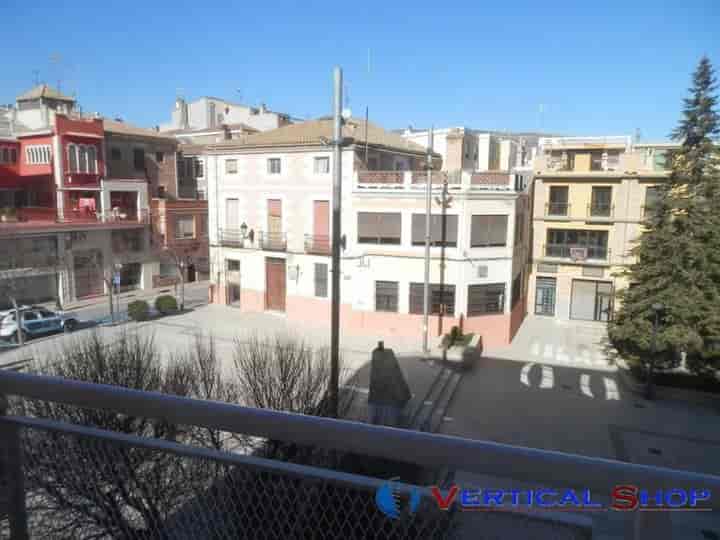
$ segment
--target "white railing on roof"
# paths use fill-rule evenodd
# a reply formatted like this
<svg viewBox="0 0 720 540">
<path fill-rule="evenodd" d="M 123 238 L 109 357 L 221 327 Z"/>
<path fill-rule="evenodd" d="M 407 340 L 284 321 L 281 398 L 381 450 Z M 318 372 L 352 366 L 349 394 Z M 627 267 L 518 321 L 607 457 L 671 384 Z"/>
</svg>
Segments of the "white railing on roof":
<svg viewBox="0 0 720 540">
<path fill-rule="evenodd" d="M 519 189 L 515 173 L 492 171 L 459 171 L 432 171 L 432 190 L 441 190 L 444 180 L 448 180 L 448 191 L 467 192 L 491 191 L 502 192 L 510 192 L 524 189 L 524 185 Z M 356 171 L 354 175 L 354 188 L 356 192 L 383 191 L 407 191 L 418 192 L 426 189 L 428 175 L 427 171 Z"/>
<path fill-rule="evenodd" d="M 541 149 L 551 149 L 572 148 L 581 147 L 585 145 L 599 145 L 616 146 L 621 145 L 629 148 L 632 140 L 630 136 L 590 136 L 588 137 L 544 137 L 540 138 L 538 144 Z"/>
</svg>

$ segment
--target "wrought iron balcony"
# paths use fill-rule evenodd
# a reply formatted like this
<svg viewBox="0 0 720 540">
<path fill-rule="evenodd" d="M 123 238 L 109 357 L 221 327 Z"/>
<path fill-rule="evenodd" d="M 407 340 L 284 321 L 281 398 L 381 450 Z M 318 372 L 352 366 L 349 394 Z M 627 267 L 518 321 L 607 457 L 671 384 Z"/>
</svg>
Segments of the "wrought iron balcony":
<svg viewBox="0 0 720 540">
<path fill-rule="evenodd" d="M 252 247 L 252 240 L 248 236 L 246 230 L 244 234 L 240 229 L 220 229 L 218 234 L 220 246 L 235 248 L 248 248 Z"/>
<path fill-rule="evenodd" d="M 287 251 L 287 235 L 283 232 L 265 232 L 261 231 L 258 236 L 258 242 L 260 249 L 268 251 Z"/>
<path fill-rule="evenodd" d="M 587 214 L 588 218 L 595 219 L 608 220 L 613 218 L 614 214 L 614 205 L 607 203 L 592 203 L 587 206 Z"/>
<path fill-rule="evenodd" d="M 305 235 L 305 252 L 309 254 L 328 255 L 331 253 L 331 240 L 330 236 L 320 235 Z"/>
<path fill-rule="evenodd" d="M 545 206 L 545 217 L 560 217 L 564 218 L 569 216 L 571 209 L 571 205 L 566 202 L 548 202 Z"/>
<path fill-rule="evenodd" d="M 555 244 L 548 244 L 544 246 L 543 252 L 546 257 L 557 258 L 564 258 L 576 260 L 607 260 L 609 255 L 609 249 L 603 246 L 583 245 Z"/>
</svg>

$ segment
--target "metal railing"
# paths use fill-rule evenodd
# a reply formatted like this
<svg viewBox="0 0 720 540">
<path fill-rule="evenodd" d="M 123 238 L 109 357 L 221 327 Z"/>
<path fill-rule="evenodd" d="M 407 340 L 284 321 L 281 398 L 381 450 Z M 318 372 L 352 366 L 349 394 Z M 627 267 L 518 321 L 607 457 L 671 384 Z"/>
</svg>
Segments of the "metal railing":
<svg viewBox="0 0 720 540">
<path fill-rule="evenodd" d="M 609 218 L 613 217 L 614 213 L 614 205 L 607 203 L 592 203 L 587 205 L 587 216 L 595 218 Z"/>
<path fill-rule="evenodd" d="M 283 232 L 273 232 L 261 231 L 258 235 L 258 244 L 261 250 L 274 251 L 287 251 L 287 235 Z"/>
<path fill-rule="evenodd" d="M 607 260 L 609 253 L 609 249 L 603 246 L 581 245 L 557 244 L 548 244 L 543 247 L 543 252 L 546 257 L 561 258 L 583 258 L 595 260 Z"/>
<path fill-rule="evenodd" d="M 569 216 L 571 207 L 570 203 L 564 202 L 548 202 L 545 206 L 545 215 L 552 217 L 565 217 Z"/>
<path fill-rule="evenodd" d="M 330 236 L 324 235 L 315 235 L 305 234 L 305 252 L 309 254 L 328 255 L 331 253 L 331 240 Z"/>
<path fill-rule="evenodd" d="M 579 487 L 608 495 L 617 484 L 633 484 L 648 490 L 720 490 L 720 477 L 490 442 L 240 406 L 11 371 L 0 371 L 0 492 L 5 493 L 6 524 L 0 516 L 0 535 L 21 539 L 32 537 L 112 538 L 389 538 L 478 538 L 478 531 L 496 538 L 590 538 L 590 534 L 559 519 L 520 514 L 440 512 L 427 488 L 394 483 L 406 509 L 408 497 L 419 497 L 418 512 L 391 521 L 376 508 L 375 492 L 386 481 L 330 468 L 258 457 L 250 452 L 177 443 L 178 426 L 186 433 L 193 427 L 287 443 L 329 452 L 347 452 L 351 463 L 366 462 L 374 458 L 409 463 L 432 470 L 462 467 L 463 471 L 560 487 Z M 4 395 L 39 401 L 64 419 L 77 417 L 71 411 L 97 409 L 97 418 L 116 419 L 117 426 L 147 422 L 149 436 L 105 429 L 24 415 L 9 415 Z M 636 524 L 634 539 L 652 538 L 647 513 Z M 708 500 L 709 508 L 720 509 L 720 498 Z"/>
<path fill-rule="evenodd" d="M 358 171 L 358 183 L 369 184 L 402 184 L 404 181 L 404 171 Z"/>
<path fill-rule="evenodd" d="M 220 229 L 218 232 L 218 236 L 220 245 L 225 247 L 238 248 L 252 247 L 252 241 L 247 237 L 247 233 L 243 234 L 239 229 Z"/>
</svg>

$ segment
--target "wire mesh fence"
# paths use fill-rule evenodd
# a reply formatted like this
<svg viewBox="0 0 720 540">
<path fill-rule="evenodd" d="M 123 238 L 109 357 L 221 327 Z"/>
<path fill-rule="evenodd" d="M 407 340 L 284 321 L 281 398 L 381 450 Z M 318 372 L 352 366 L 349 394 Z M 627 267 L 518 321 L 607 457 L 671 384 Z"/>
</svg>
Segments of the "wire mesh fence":
<svg viewBox="0 0 720 540">
<path fill-rule="evenodd" d="M 378 508 L 375 501 L 375 481 L 357 481 L 360 477 L 338 473 L 337 480 L 313 467 L 275 468 L 270 460 L 258 460 L 262 465 L 237 464 L 228 453 L 227 460 L 219 459 L 220 454 L 179 455 L 164 448 L 139 447 L 91 436 L 32 428 L 23 428 L 22 440 L 29 538 L 235 539 L 326 538 L 360 539 L 453 538 L 453 514 L 441 511 L 426 497 L 413 515 L 405 513 L 398 519 L 387 518 Z M 398 507 L 408 509 L 407 496 L 401 495 Z M 6 521 L 1 528 L 3 537 L 9 537 Z"/>
</svg>

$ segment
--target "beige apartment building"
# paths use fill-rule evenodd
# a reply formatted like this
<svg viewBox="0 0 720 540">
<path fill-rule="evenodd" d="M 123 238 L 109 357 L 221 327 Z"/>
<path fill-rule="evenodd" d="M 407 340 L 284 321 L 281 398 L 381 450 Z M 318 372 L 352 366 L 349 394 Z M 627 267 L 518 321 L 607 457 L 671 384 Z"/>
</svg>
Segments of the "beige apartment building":
<svg viewBox="0 0 720 540">
<path fill-rule="evenodd" d="M 535 178 L 533 228 L 532 272 L 529 287 L 529 313 L 566 320 L 610 321 L 615 309 L 615 292 L 629 284 L 618 274 L 634 261 L 630 251 L 641 233 L 646 213 L 657 198 L 657 183 L 669 174 L 669 163 L 665 156 L 673 144 L 633 144 L 630 136 L 614 137 L 566 137 L 540 138 L 539 155 L 534 164 Z"/>
</svg>

